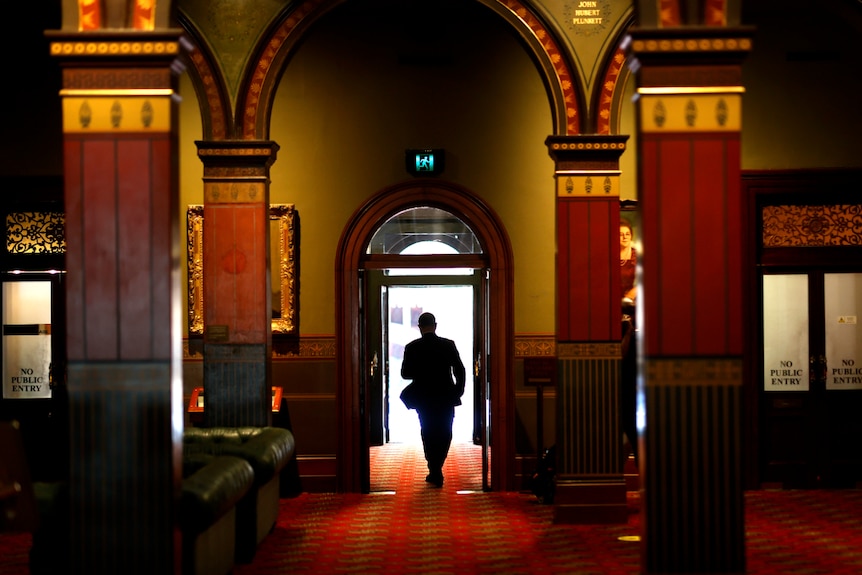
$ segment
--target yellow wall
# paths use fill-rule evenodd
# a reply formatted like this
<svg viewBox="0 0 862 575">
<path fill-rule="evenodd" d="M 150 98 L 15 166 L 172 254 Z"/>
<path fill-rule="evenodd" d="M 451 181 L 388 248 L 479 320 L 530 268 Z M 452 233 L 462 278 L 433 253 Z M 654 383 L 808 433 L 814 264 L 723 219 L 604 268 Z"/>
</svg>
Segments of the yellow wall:
<svg viewBox="0 0 862 575">
<path fill-rule="evenodd" d="M 464 185 L 486 200 L 499 215 L 509 233 L 515 257 L 516 332 L 551 333 L 554 329 L 554 226 L 554 167 L 543 141 L 552 131 L 551 109 L 538 70 L 501 20 L 495 17 L 485 31 L 449 40 L 445 53 L 460 54 L 455 64 L 432 67 L 398 65 L 399 44 L 372 23 L 358 27 L 348 18 L 332 17 L 316 28 L 289 63 L 276 95 L 270 137 L 281 146 L 271 173 L 271 203 L 294 203 L 301 221 L 300 271 L 300 329 L 302 334 L 334 334 L 334 268 L 338 238 L 356 209 L 378 190 L 410 178 L 404 167 L 404 149 L 416 147 L 437 147 L 446 149 L 447 168 L 441 177 Z M 200 136 L 200 121 L 187 116 L 197 114 L 191 83 L 182 82 L 183 116 L 181 123 L 181 205 L 202 202 L 201 168 L 193 141 Z"/>
</svg>

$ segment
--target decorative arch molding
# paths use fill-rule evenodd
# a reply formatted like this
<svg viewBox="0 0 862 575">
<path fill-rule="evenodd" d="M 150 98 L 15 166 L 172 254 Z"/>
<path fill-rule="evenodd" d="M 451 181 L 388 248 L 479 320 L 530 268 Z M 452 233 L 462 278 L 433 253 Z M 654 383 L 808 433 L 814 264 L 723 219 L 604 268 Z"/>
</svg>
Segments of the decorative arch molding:
<svg viewBox="0 0 862 575">
<path fill-rule="evenodd" d="M 304 31 L 317 20 L 346 0 L 305 0 L 288 9 L 266 38 L 262 40 L 257 58 L 251 63 L 237 107 L 238 138 L 245 139 L 269 139 L 269 121 L 275 93 L 286 61 L 298 45 Z M 580 110 L 582 106 L 571 65 L 554 33 L 543 23 L 531 6 L 519 0 L 477 0 L 505 18 L 526 42 L 538 62 L 553 103 L 554 135 L 572 135 L 580 132 Z"/>
<path fill-rule="evenodd" d="M 229 138 L 234 131 L 232 118 L 229 112 L 231 107 L 223 75 L 214 72 L 219 69 L 211 50 L 194 25 L 183 13 L 179 13 L 178 18 L 193 47 L 186 52 L 187 69 L 194 87 L 200 108 L 202 125 L 202 137 L 206 140 L 224 140 Z"/>
<path fill-rule="evenodd" d="M 591 107 L 595 112 L 592 116 L 594 133 L 602 135 L 619 134 L 619 122 L 622 114 L 621 107 L 624 103 L 622 99 L 625 91 L 626 82 L 632 75 L 627 65 L 626 37 L 635 20 L 635 14 L 632 9 L 616 40 L 617 49 L 608 54 L 602 66 L 603 73 L 602 81 L 594 95 L 594 100 Z"/>
<path fill-rule="evenodd" d="M 360 319 L 360 283 L 359 274 L 365 254 L 365 248 L 379 226 L 401 210 L 421 206 L 432 206 L 448 211 L 462 219 L 474 232 L 482 244 L 491 276 L 489 295 L 489 321 L 491 325 L 490 358 L 491 388 L 491 425 L 494 430 L 493 455 L 491 459 L 491 484 L 494 489 L 509 491 L 515 489 L 514 398 L 514 313 L 513 292 L 514 278 L 513 253 L 508 235 L 499 218 L 492 209 L 468 189 L 446 181 L 416 179 L 381 190 L 354 213 L 343 232 L 338 244 L 336 256 L 336 359 L 337 369 L 336 400 L 338 412 L 337 487 L 340 492 L 361 492 L 367 446 L 361 444 L 361 435 L 360 389 L 361 351 L 358 336 L 362 327 Z"/>
<path fill-rule="evenodd" d="M 625 82 L 620 82 L 621 79 L 626 77 L 625 67 L 626 55 L 623 48 L 618 48 L 607 61 L 604 70 L 604 75 L 601 89 L 598 93 L 598 101 L 596 107 L 595 120 L 596 124 L 595 133 L 603 135 L 615 134 L 619 132 L 618 125 L 613 124 L 613 119 L 619 120 L 621 96 L 625 86 Z"/>
</svg>

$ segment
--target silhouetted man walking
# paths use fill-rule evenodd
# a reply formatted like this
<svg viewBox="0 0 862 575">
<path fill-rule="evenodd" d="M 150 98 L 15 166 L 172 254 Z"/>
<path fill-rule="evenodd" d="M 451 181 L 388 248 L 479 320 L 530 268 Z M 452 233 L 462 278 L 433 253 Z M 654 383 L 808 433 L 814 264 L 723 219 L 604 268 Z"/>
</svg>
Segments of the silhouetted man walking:
<svg viewBox="0 0 862 575">
<path fill-rule="evenodd" d="M 441 488 L 444 480 L 442 470 L 451 442 L 455 406 L 460 405 L 465 388 L 466 372 L 454 342 L 436 335 L 436 320 L 433 314 L 427 312 L 420 315 L 417 322 L 422 337 L 406 344 L 401 371 L 402 378 L 411 379 L 412 397 L 401 396 L 408 408 L 415 408 L 419 415 L 424 452 L 429 471 L 426 481 Z"/>
</svg>

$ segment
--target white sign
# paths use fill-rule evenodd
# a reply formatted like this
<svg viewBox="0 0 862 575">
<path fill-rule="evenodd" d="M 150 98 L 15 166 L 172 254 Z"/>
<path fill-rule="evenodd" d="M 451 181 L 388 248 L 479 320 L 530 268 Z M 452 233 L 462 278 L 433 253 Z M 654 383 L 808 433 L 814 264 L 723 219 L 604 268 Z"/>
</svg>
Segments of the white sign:
<svg viewBox="0 0 862 575">
<path fill-rule="evenodd" d="M 3 378 L 4 384 L 3 397 L 7 399 L 22 399 L 51 398 L 50 379 L 51 347 L 50 334 L 38 334 L 36 335 L 3 335 L 3 361 L 4 373 Z"/>
<path fill-rule="evenodd" d="M 51 283 L 47 281 L 12 281 L 3 283 L 2 392 L 4 399 L 39 399 L 51 397 L 50 379 L 51 359 Z"/>
<path fill-rule="evenodd" d="M 862 274 L 854 273 L 824 273 L 824 310 L 826 321 L 826 390 L 862 390 L 862 338 L 857 325 L 857 315 L 862 309 Z"/>
<path fill-rule="evenodd" d="M 799 303 L 808 301 L 808 276 L 803 274 L 790 274 L 786 275 L 763 275 L 763 319 L 764 365 L 763 383 L 765 391 L 809 391 L 809 327 L 808 306 Z"/>
</svg>

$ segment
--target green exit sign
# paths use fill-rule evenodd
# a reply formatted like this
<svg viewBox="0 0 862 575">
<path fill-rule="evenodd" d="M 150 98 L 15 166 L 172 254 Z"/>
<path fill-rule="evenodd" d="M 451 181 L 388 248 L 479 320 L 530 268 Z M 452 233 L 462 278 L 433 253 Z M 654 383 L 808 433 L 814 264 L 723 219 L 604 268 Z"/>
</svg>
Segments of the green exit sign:
<svg viewBox="0 0 862 575">
<path fill-rule="evenodd" d="M 405 154 L 406 166 L 407 172 L 416 177 L 429 176 L 435 176 L 443 172 L 445 161 L 444 149 L 408 149 Z"/>
</svg>

